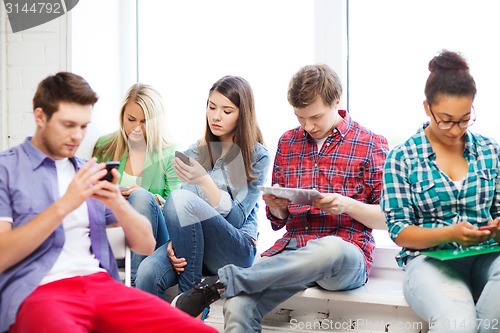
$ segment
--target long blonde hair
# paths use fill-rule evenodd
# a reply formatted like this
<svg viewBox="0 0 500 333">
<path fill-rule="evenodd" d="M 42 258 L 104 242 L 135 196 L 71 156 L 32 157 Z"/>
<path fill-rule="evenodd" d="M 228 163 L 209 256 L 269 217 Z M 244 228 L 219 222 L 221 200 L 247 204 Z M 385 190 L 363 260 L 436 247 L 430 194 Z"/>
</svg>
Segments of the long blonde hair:
<svg viewBox="0 0 500 333">
<path fill-rule="evenodd" d="M 112 133 L 110 138 L 102 145 L 97 145 L 94 148 L 93 156 L 101 156 L 103 161 L 110 160 L 121 160 L 128 150 L 128 138 L 123 125 L 123 119 L 126 105 L 131 102 L 137 103 L 143 110 L 146 122 L 146 153 L 150 158 L 155 151 L 158 155 L 158 162 L 161 166 L 161 161 L 163 157 L 162 150 L 166 147 L 171 145 L 168 138 L 166 130 L 166 113 L 163 99 L 157 90 L 151 86 L 146 84 L 136 83 L 129 88 L 122 104 L 121 111 L 119 116 L 120 126 L 120 130 Z"/>
</svg>

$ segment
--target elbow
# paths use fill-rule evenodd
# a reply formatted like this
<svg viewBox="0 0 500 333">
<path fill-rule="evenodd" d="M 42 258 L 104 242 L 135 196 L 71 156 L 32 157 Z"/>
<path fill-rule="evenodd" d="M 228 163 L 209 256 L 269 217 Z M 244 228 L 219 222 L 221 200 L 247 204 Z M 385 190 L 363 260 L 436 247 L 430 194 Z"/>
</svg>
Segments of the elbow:
<svg viewBox="0 0 500 333">
<path fill-rule="evenodd" d="M 155 251 L 156 242 L 153 237 L 152 239 L 147 242 L 143 243 L 141 248 L 140 251 L 133 251 L 141 255 L 149 256 L 150 255 Z"/>
<path fill-rule="evenodd" d="M 156 244 L 156 240 L 154 238 L 152 232 L 151 235 L 148 235 L 140 240 L 139 243 L 135 242 L 131 244 L 130 249 L 135 253 L 139 255 L 149 256 L 150 255 L 155 251 Z"/>
<path fill-rule="evenodd" d="M 4 260 L 0 260 L 0 275 L 6 272 L 11 266 L 8 262 Z"/>
<path fill-rule="evenodd" d="M 152 247 L 148 244 L 149 245 L 143 245 L 140 247 L 135 247 L 130 249 L 135 253 L 139 255 L 148 256 L 152 254 L 154 252 L 155 248 L 154 243 Z"/>
<path fill-rule="evenodd" d="M 146 248 L 145 255 L 149 256 L 150 255 L 155 251 L 155 242 L 151 242 L 153 243 L 150 243 L 148 247 Z"/>
<path fill-rule="evenodd" d="M 388 226 L 385 221 L 385 218 L 378 221 L 376 222 L 372 229 L 381 230 L 388 230 Z"/>
<path fill-rule="evenodd" d="M 405 245 L 403 241 L 401 241 L 399 237 L 393 240 L 396 245 L 400 247 L 405 247 Z"/>
</svg>

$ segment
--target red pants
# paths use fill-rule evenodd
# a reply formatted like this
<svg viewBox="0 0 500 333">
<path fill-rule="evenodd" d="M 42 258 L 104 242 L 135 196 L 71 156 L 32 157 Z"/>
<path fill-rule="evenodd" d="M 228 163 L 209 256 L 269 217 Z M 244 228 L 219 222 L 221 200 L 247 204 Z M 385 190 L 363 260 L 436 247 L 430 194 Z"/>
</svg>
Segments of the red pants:
<svg viewBox="0 0 500 333">
<path fill-rule="evenodd" d="M 22 303 L 17 315 L 15 324 L 11 326 L 9 333 L 48 333 L 65 332 L 77 333 L 84 332 L 100 333 L 179 332 L 217 332 L 217 330 L 206 325 L 200 320 L 196 319 L 173 307 L 168 303 L 155 296 L 140 290 L 128 287 L 114 280 L 106 273 L 98 273 L 87 276 L 70 278 L 57 281 L 40 286 L 30 295 Z"/>
</svg>

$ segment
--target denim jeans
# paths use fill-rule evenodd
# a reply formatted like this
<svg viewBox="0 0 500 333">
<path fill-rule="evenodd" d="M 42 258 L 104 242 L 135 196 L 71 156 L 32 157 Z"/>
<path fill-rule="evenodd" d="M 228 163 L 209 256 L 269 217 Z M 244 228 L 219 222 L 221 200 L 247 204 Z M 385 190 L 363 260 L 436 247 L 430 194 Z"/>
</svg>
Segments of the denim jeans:
<svg viewBox="0 0 500 333">
<path fill-rule="evenodd" d="M 429 332 L 464 333 L 477 333 L 500 332 L 500 253 L 495 253 L 487 254 L 446 261 L 440 261 L 426 257 L 422 255 L 411 260 L 406 264 L 403 290 L 406 300 L 417 314 L 429 323 Z"/>
<path fill-rule="evenodd" d="M 167 226 L 175 253 L 178 258 L 186 258 L 187 264 L 181 274 L 177 274 L 168 259 L 166 245 L 162 246 L 141 263 L 136 280 L 136 287 L 156 295 L 164 299 L 166 290 L 175 284 L 179 284 L 179 293 L 188 290 L 201 280 L 203 269 L 206 274 L 215 275 L 218 269 L 228 264 L 233 264 L 243 267 L 248 267 L 252 265 L 256 252 L 256 246 L 251 237 L 237 229 L 222 216 L 211 206 L 194 193 L 186 190 L 176 190 L 170 194 L 165 203 L 164 212 L 167 219 Z M 179 216 L 190 219 L 191 224 L 180 223 Z"/>
<path fill-rule="evenodd" d="M 225 332 L 261 332 L 261 319 L 278 305 L 296 293 L 309 287 L 317 285 L 328 290 L 346 290 L 358 288 L 366 283 L 367 275 L 364 255 L 358 247 L 335 236 L 328 236 L 309 241 L 305 247 L 298 248 L 296 240 L 292 239 L 283 252 L 271 257 L 264 257 L 258 260 L 252 267 L 245 269 L 230 265 L 221 268 L 218 272 L 219 279 L 225 285 L 225 291 L 221 296 L 226 299 L 224 306 Z"/>
<path fill-rule="evenodd" d="M 144 216 L 150 221 L 156 243 L 156 248 L 158 248 L 164 244 L 169 240 L 168 232 L 165 224 L 165 220 L 161 209 L 152 193 L 144 189 L 137 189 L 130 194 L 128 201 L 134 209 Z M 135 286 L 136 275 L 140 264 L 147 256 L 135 254 L 132 250 L 131 257 L 131 284 Z"/>
</svg>

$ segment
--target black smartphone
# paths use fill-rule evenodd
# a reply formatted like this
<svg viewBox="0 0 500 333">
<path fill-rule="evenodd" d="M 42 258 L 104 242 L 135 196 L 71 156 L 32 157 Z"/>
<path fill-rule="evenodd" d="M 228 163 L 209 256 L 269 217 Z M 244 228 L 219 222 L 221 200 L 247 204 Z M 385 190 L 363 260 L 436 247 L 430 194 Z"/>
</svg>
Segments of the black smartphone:
<svg viewBox="0 0 500 333">
<path fill-rule="evenodd" d="M 179 151 L 175 151 L 175 157 L 177 157 L 185 164 L 189 166 L 191 166 L 191 164 L 189 160 L 189 157 L 183 153 Z"/>
<path fill-rule="evenodd" d="M 111 172 L 112 169 L 120 167 L 119 166 L 120 162 L 118 161 L 108 161 L 107 163 L 106 161 L 106 166 L 107 174 L 99 180 L 106 180 L 110 182 L 112 182 L 113 178 L 113 176 Z"/>
</svg>

